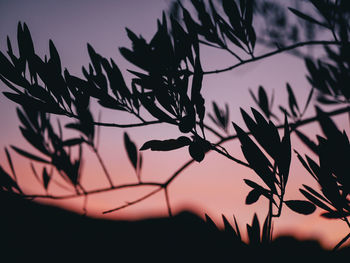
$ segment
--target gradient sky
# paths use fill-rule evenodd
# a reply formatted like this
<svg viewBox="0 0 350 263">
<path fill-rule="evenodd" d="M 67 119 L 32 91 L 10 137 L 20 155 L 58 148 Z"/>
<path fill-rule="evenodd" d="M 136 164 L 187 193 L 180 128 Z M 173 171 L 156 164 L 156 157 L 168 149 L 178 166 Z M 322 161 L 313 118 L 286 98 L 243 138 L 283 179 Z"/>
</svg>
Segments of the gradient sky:
<svg viewBox="0 0 350 263">
<path fill-rule="evenodd" d="M 127 27 L 149 39 L 156 30 L 156 18 L 161 17 L 162 10 L 166 10 L 170 1 L 164 0 L 102 0 L 98 1 L 84 0 L 67 1 L 39 0 L 28 1 L 12 0 L 1 0 L 0 5 L 0 50 L 6 51 L 6 36 L 9 35 L 15 47 L 17 25 L 19 21 L 26 22 L 32 34 L 37 52 L 42 56 L 48 53 L 48 39 L 53 40 L 60 54 L 63 66 L 68 68 L 71 73 L 81 76 L 81 66 L 89 64 L 86 43 L 92 44 L 96 51 L 108 58 L 112 57 L 121 69 L 128 84 L 131 76 L 125 70 L 133 67 L 122 58 L 118 51 L 118 47 L 131 47 L 123 28 Z M 169 188 L 170 202 L 175 213 L 185 209 L 190 209 L 202 216 L 207 213 L 220 224 L 221 213 L 232 220 L 232 214 L 236 216 L 241 227 L 250 222 L 255 211 L 262 221 L 267 211 L 267 203 L 262 199 L 252 206 L 243 205 L 249 189 L 241 179 L 245 178 L 260 181 L 254 173 L 214 153 L 209 153 L 202 163 L 192 165 L 181 174 Z M 215 100 L 219 105 L 230 103 L 231 119 L 242 125 L 238 107 L 248 110 L 253 102 L 248 93 L 248 87 L 256 91 L 259 85 L 263 85 L 270 95 L 273 89 L 275 93 L 275 105 L 287 104 L 285 85 L 288 80 L 300 99 L 299 104 L 303 105 L 310 87 L 305 78 L 306 72 L 303 61 L 290 55 L 284 54 L 238 68 L 234 71 L 219 75 L 206 76 L 203 88 L 208 110 L 211 110 L 211 101 Z M 307 238 L 317 238 L 326 246 L 334 246 L 347 232 L 347 227 L 340 222 L 322 219 L 318 210 L 311 216 L 304 216 L 293 213 L 288 208 L 284 208 L 281 218 L 275 221 L 275 234 L 290 233 Z M 118 129 L 104 128 L 101 132 L 101 141 L 100 150 L 108 168 L 113 175 L 114 184 L 135 182 L 135 176 L 123 146 L 123 130 Z M 190 157 L 185 149 L 167 153 L 144 152 L 144 163 L 142 177 L 146 180 L 164 181 Z M 25 149 L 31 149 L 20 135 L 14 104 L 5 99 L 1 93 L 0 98 L 0 122 L 4 124 L 0 136 L 0 146 L 18 145 Z M 119 206 L 127 201 L 131 201 L 150 190 L 146 188 L 142 190 L 128 190 L 92 196 L 88 200 L 88 215 L 100 217 L 102 211 Z M 148 200 L 116 213 L 108 214 L 108 218 L 137 219 L 158 215 L 166 215 L 165 195 L 161 192 Z M 166 139 L 180 136 L 176 128 L 162 125 L 127 130 L 131 138 L 140 146 L 149 139 Z M 88 189 L 108 186 L 94 155 L 87 152 L 82 184 Z M 302 183 L 314 186 L 312 179 L 293 156 L 289 186 L 287 188 L 286 198 L 294 199 L 303 198 L 298 190 Z M 21 186 L 29 193 L 41 193 L 41 189 L 31 173 L 29 163 L 26 159 L 12 153 Z M 202 48 L 204 70 L 220 68 L 233 64 L 234 60 L 226 54 Z M 127 123 L 137 121 L 124 114 L 103 111 L 101 120 Z M 58 202 L 50 202 L 82 213 L 82 199 L 75 199 Z M 237 142 L 230 142 L 224 145 L 234 157 L 243 158 Z M 293 137 L 292 142 L 294 148 L 301 152 L 305 151 L 302 144 Z M 314 133 L 320 130 L 316 124 L 303 128 L 303 131 Z M 1 164 L 8 168 L 5 159 L 5 154 L 0 152 Z M 341 116 L 337 121 L 345 129 L 344 120 Z M 269 49 L 258 46 L 256 52 L 263 52 Z M 55 186 L 52 185 L 51 193 L 55 193 Z M 0 91 L 5 91 L 6 87 L 1 85 Z M 309 115 L 315 112 L 310 108 Z"/>
</svg>

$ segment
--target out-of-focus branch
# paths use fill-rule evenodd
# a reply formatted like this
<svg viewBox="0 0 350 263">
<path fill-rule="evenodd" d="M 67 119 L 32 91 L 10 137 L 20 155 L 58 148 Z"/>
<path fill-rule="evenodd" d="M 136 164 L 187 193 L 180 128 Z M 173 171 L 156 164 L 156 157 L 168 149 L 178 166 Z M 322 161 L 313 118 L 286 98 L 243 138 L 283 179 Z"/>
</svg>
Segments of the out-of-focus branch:
<svg viewBox="0 0 350 263">
<path fill-rule="evenodd" d="M 91 147 L 92 150 L 95 154 L 101 166 L 108 181 L 111 187 L 113 187 L 113 183 L 110 175 L 97 149 L 93 144 Z"/>
</svg>

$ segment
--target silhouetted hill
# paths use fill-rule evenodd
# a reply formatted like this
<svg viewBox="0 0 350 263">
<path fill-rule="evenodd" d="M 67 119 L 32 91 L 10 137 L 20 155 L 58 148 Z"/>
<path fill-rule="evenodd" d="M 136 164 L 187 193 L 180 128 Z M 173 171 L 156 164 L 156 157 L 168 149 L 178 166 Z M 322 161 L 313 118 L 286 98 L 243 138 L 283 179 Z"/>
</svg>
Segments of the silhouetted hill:
<svg viewBox="0 0 350 263">
<path fill-rule="evenodd" d="M 279 237 L 268 247 L 250 247 L 235 241 L 225 233 L 213 230 L 199 217 L 189 212 L 183 212 L 171 218 L 156 218 L 134 222 L 120 221 L 112 221 L 88 218 L 54 207 L 46 206 L 4 193 L 0 193 L 1 201 L 1 257 L 9 260 L 1 262 L 15 262 L 22 260 L 33 262 L 44 260 L 48 262 L 60 260 L 64 262 L 82 262 L 86 260 L 97 260 L 97 262 L 135 262 L 146 262 L 155 261 L 170 262 L 174 261 L 181 262 L 203 262 L 207 261 L 218 262 L 280 262 L 294 260 L 301 262 L 315 262 L 318 258 L 323 260 L 321 262 L 343 258 L 349 258 L 349 249 L 341 251 L 335 254 L 322 250 L 318 243 L 314 241 L 307 241 L 301 242 L 292 237 Z"/>
</svg>

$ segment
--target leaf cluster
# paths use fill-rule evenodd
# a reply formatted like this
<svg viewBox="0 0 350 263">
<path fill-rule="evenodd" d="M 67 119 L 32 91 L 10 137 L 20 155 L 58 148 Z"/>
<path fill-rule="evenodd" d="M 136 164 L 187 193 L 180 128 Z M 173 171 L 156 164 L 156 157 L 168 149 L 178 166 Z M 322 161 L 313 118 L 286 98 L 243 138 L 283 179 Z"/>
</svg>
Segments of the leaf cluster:
<svg viewBox="0 0 350 263">
<path fill-rule="evenodd" d="M 21 122 L 20 128 L 22 135 L 27 141 L 32 146 L 41 154 L 39 155 L 28 152 L 15 146 L 11 146 L 17 153 L 31 160 L 47 165 L 55 167 L 63 179 L 74 186 L 78 186 L 80 176 L 82 160 L 82 148 L 81 144 L 85 141 L 82 137 L 65 140 L 63 138 L 62 130 L 59 123 L 60 132 L 56 134 L 54 127 L 53 127 L 47 114 L 23 107 L 22 109 L 17 108 L 17 115 Z M 42 181 L 44 186 L 47 190 L 53 172 L 48 173 L 46 167 L 43 167 L 41 182 Z M 70 148 L 75 145 L 79 145 L 79 152 L 77 160 L 72 160 Z M 45 155 L 45 157 L 41 157 L 40 155 Z M 33 170 L 35 175 L 37 173 Z"/>
<path fill-rule="evenodd" d="M 298 152 L 297 154 L 299 159 L 305 168 L 316 181 L 320 187 L 321 193 L 306 185 L 303 185 L 305 189 L 300 189 L 301 193 L 311 202 L 325 211 L 321 216 L 328 218 L 338 218 L 343 219 L 350 215 L 350 205 L 349 201 L 350 187 L 350 183 L 348 173 L 350 167 L 349 166 L 348 157 L 350 153 L 350 144 L 346 133 L 339 130 L 335 124 L 322 110 L 318 109 L 318 120 L 323 132 L 325 136 L 317 136 L 318 142 L 314 149 L 318 157 L 318 163 L 306 154 L 304 159 Z"/>
</svg>

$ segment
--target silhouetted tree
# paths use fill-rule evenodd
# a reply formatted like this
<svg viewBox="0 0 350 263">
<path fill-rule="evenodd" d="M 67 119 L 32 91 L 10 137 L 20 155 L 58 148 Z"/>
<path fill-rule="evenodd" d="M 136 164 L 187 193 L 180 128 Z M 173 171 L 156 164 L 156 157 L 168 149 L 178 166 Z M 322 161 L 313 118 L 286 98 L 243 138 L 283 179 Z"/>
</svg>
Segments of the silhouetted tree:
<svg viewBox="0 0 350 263">
<path fill-rule="evenodd" d="M 113 59 L 107 60 L 88 44 L 87 48 L 91 63 L 88 68 L 83 67 L 84 79 L 73 75 L 66 69 L 62 69 L 60 58 L 53 42 L 49 42 L 49 57 L 41 58 L 36 54 L 29 30 L 25 23 L 19 23 L 17 33 L 19 54 L 15 55 L 9 37 L 7 41 L 7 56 L 0 52 L 0 79 L 11 91 L 3 94 L 20 106 L 17 110 L 22 135 L 40 154 L 27 152 L 15 146 L 10 146 L 14 151 L 33 161 L 44 165 L 40 174 L 32 163 L 33 173 L 47 191 L 54 172 L 58 173 L 75 192 L 67 195 L 28 195 L 20 188 L 9 151 L 5 149 L 12 175 L 0 168 L 0 190 L 12 192 L 31 198 L 63 199 L 134 187 L 153 186 L 152 190 L 140 198 L 126 204 L 103 212 L 110 213 L 140 202 L 160 191 L 164 191 L 169 214 L 172 215 L 168 192 L 168 187 L 181 172 L 194 162 L 202 162 L 209 151 L 214 151 L 241 165 L 253 170 L 260 179 L 259 183 L 245 179 L 245 183 L 252 188 L 246 198 L 246 205 L 255 203 L 262 197 L 268 200 L 267 215 L 262 226 L 256 216 L 247 228 L 250 244 L 255 245 L 271 242 L 273 219 L 280 217 L 284 205 L 296 212 L 307 215 L 313 213 L 317 206 L 325 211 L 321 216 L 343 220 L 350 227 L 350 187 L 349 166 L 350 146 L 347 134 L 339 129 L 331 118 L 350 111 L 350 45 L 348 37 L 349 30 L 350 2 L 345 0 L 323 0 L 291 1 L 289 5 L 275 1 L 231 0 L 214 1 L 192 0 L 187 2 L 175 1 L 168 16 L 165 12 L 158 22 L 158 30 L 149 41 L 126 28 L 127 35 L 132 44 L 132 48 L 120 48 L 120 52 L 125 59 L 137 67 L 138 71 L 130 71 L 134 76 L 130 84 L 125 83 L 122 73 Z M 300 105 L 290 85 L 285 85 L 288 96 L 287 106 L 279 106 L 280 113 L 272 110 L 273 100 L 261 85 L 256 93 L 249 91 L 257 107 L 251 109 L 252 115 L 242 109 L 241 112 L 247 131 L 232 122 L 236 133 L 230 134 L 229 105 L 222 106 L 214 102 L 212 112 L 208 113 L 201 88 L 203 79 L 208 75 L 225 72 L 284 52 L 290 52 L 304 60 L 307 67 L 310 90 L 305 105 Z M 126 128 L 158 124 L 169 123 L 182 134 L 179 138 L 146 141 L 139 150 L 128 134 L 124 134 L 125 148 L 138 180 L 135 184 L 114 185 L 98 151 L 96 127 L 107 127 Z M 191 159 L 163 182 L 142 181 L 142 151 L 170 151 L 187 147 Z M 305 185 L 300 190 L 307 200 L 285 200 L 292 152 L 290 133 L 295 133 L 304 144 L 319 158 L 318 162 L 294 150 L 301 163 L 319 185 L 319 191 Z M 98 158 L 110 186 L 91 191 L 86 191 L 80 181 L 82 157 L 84 148 L 92 150 Z M 202 45 L 225 51 L 232 56 L 233 64 L 229 67 L 207 71 L 203 70 L 200 52 Z M 96 100 L 102 108 L 129 113 L 139 119 L 138 123 L 128 124 L 106 123 L 94 119 L 90 109 L 91 100 Z M 53 115 L 61 115 L 71 120 L 64 128 L 76 130 L 77 135 L 67 140 L 63 139 L 63 128 L 59 123 L 56 128 L 49 117 Z M 225 142 L 239 139 L 245 160 L 240 160 L 232 155 L 221 145 Z M 323 132 L 315 142 L 298 128 L 317 121 Z M 302 47 L 324 46 L 325 55 L 310 56 Z M 225 230 L 241 241 L 239 229 L 236 222 L 234 229 L 224 216 Z M 257 55 L 255 51 L 256 42 L 268 46 L 273 50 Z M 304 116 L 307 108 L 314 103 L 318 114 L 308 118 Z M 330 104 L 340 107 L 328 112 L 320 107 Z M 219 138 L 214 142 L 208 140 L 207 133 L 212 133 Z M 349 238 L 349 234 L 334 247 L 339 247 Z M 207 216 L 207 222 L 216 228 L 215 224 Z M 216 127 L 209 127 L 208 118 Z M 316 102 L 311 101 L 316 96 Z"/>
</svg>

